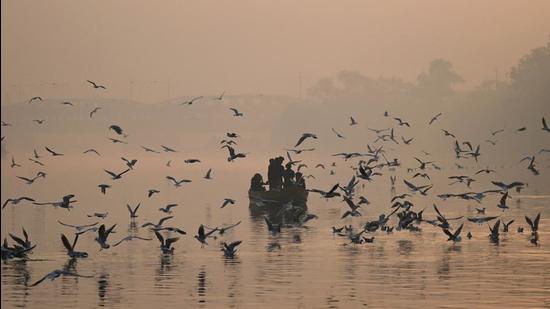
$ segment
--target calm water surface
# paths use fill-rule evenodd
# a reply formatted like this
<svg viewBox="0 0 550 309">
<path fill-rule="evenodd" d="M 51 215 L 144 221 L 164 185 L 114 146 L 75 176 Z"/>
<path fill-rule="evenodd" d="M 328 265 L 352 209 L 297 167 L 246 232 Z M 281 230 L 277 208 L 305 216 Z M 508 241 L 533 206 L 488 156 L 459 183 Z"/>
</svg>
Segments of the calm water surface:
<svg viewBox="0 0 550 309">
<path fill-rule="evenodd" d="M 463 233 L 472 232 L 473 239 L 451 244 L 439 228 L 422 223 L 422 232 L 374 232 L 375 243 L 362 245 L 345 245 L 347 239 L 332 235 L 331 227 L 352 224 L 356 226 L 387 212 L 390 191 L 387 178 L 368 185 L 359 191 L 370 198 L 372 205 L 362 207 L 363 217 L 340 220 L 346 206 L 338 200 L 325 200 L 311 193 L 307 207 L 320 218 L 309 222 L 306 227 L 284 229 L 281 234 L 274 236 L 267 232 L 263 218 L 250 215 L 246 190 L 253 170 L 237 167 L 214 169 L 212 183 L 200 178 L 209 167 L 202 166 L 183 173 L 181 169 L 139 170 L 114 186 L 104 197 L 95 186 L 107 179 L 101 169 L 87 170 L 67 169 L 29 187 L 11 179 L 16 173 L 2 163 L 2 199 L 27 194 L 45 201 L 56 200 L 64 194 L 76 193 L 79 201 L 71 211 L 25 204 L 6 208 L 2 213 L 2 239 L 10 232 L 19 234 L 23 225 L 37 245 L 29 261 L 9 261 L 2 264 L 2 307 L 59 308 L 90 308 L 102 306 L 120 308 L 149 308 L 160 305 L 165 308 L 261 308 L 275 307 L 296 308 L 351 308 L 372 307 L 408 308 L 423 307 L 467 308 L 550 308 L 550 197 L 528 192 L 509 201 L 511 209 L 503 213 L 496 210 L 498 197 L 489 197 L 480 205 L 474 202 L 415 197 L 417 211 L 426 207 L 425 218 L 435 218 L 431 204 L 436 202 L 447 216 L 475 215 L 475 207 L 485 206 L 489 215 L 501 215 L 505 221 L 516 219 L 509 232 L 503 235 L 499 245 L 490 244 L 488 227 L 465 222 Z M 90 253 L 89 258 L 72 261 L 66 255 L 60 240 L 60 232 L 72 236 L 72 230 L 58 224 L 57 220 L 77 224 L 98 221 L 85 215 L 95 212 L 110 212 L 107 218 L 99 221 L 110 224 L 117 223 L 116 233 L 111 236 L 111 244 L 130 233 L 153 238 L 150 242 L 135 240 L 101 252 L 91 233 L 82 236 L 76 249 Z M 175 243 L 174 256 L 161 255 L 154 233 L 143 228 L 132 229 L 125 204 L 142 203 L 137 224 L 158 220 L 162 215 L 157 209 L 172 201 L 179 204 L 169 225 L 181 227 L 189 233 Z M 193 238 L 199 225 L 218 226 L 240 221 L 241 225 L 203 248 Z M 518 225 L 528 229 L 523 215 L 534 216 L 542 212 L 539 247 L 528 242 L 529 233 L 516 233 Z M 26 287 L 51 271 L 62 267 L 94 278 L 62 277 L 35 287 Z M 224 258 L 218 245 L 222 241 L 243 240 L 234 259 Z M 176 189 L 163 179 L 167 175 L 192 178 L 195 182 Z M 350 172 L 317 182 L 311 181 L 311 186 L 326 188 L 338 181 L 347 182 Z M 224 196 L 237 199 L 237 204 L 219 209 Z M 162 192 L 148 199 L 145 193 L 150 187 Z M 437 180 L 433 193 L 445 192 L 448 183 L 442 183 L 437 192 Z M 405 192 L 405 188 L 398 185 L 397 192 Z M 300 235 L 301 242 L 294 242 L 295 235 Z M 63 181 L 72 176 L 74 181 Z"/>
</svg>

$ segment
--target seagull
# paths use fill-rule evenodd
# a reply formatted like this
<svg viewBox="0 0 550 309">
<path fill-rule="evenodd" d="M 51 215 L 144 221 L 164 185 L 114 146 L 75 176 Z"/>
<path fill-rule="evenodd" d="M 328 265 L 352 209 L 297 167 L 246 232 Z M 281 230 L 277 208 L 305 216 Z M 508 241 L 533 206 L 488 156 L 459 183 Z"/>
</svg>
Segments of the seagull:
<svg viewBox="0 0 550 309">
<path fill-rule="evenodd" d="M 149 198 L 155 194 L 160 193 L 160 191 L 155 189 L 149 189 L 148 192 L 148 196 L 147 194 L 148 198 Z"/>
<path fill-rule="evenodd" d="M 228 198 L 224 198 L 224 200 L 222 206 L 219 208 L 223 208 L 229 204 L 234 205 L 236 201 L 233 199 Z"/>
<path fill-rule="evenodd" d="M 372 168 L 367 167 L 363 167 L 361 164 L 358 169 L 359 171 L 358 177 L 365 180 L 369 181 L 369 182 L 373 180 L 372 177 L 375 176 L 382 176 L 382 174 L 378 172 L 373 172 Z"/>
<path fill-rule="evenodd" d="M 491 242 L 496 243 L 500 242 L 499 241 L 499 235 L 500 219 L 496 221 L 492 229 L 489 225 L 489 227 L 491 234 L 489 235 Z"/>
<path fill-rule="evenodd" d="M 284 149 L 291 152 L 294 152 L 295 154 L 299 154 L 305 151 L 313 151 L 316 149 L 314 148 L 310 148 L 306 149 Z"/>
<path fill-rule="evenodd" d="M 164 152 L 175 152 L 173 153 L 177 152 L 177 151 L 171 148 L 164 145 L 161 145 L 162 149 L 163 147 Z"/>
<path fill-rule="evenodd" d="M 442 214 L 439 210 L 435 204 L 433 204 L 433 206 L 437 214 L 438 214 L 436 218 L 440 223 L 436 225 L 436 221 L 427 221 L 429 222 L 440 227 L 444 229 L 448 229 L 450 226 L 450 225 L 448 221 L 461 219 L 463 216 L 452 218 L 447 218 L 444 216 Z"/>
<path fill-rule="evenodd" d="M 219 235 L 224 235 L 226 231 L 231 229 L 237 226 L 242 222 L 240 221 L 236 222 L 238 223 L 231 224 L 227 226 L 223 227 L 219 228 L 221 227 L 211 228 L 206 226 L 204 227 L 210 230 L 217 230 Z"/>
<path fill-rule="evenodd" d="M 338 138 L 345 139 L 345 137 L 339 133 L 333 128 L 331 128 L 332 132 L 335 133 Z"/>
<path fill-rule="evenodd" d="M 223 139 L 220 143 L 220 144 L 224 144 L 224 143 L 228 145 L 237 145 L 237 143 L 233 140 L 227 140 Z"/>
<path fill-rule="evenodd" d="M 36 100 L 41 101 L 43 101 L 41 97 L 40 96 L 37 96 L 33 97 L 27 102 L 30 103 Z"/>
<path fill-rule="evenodd" d="M 214 99 L 214 100 L 218 100 L 221 101 L 222 100 L 225 93 L 225 91 L 223 91 L 222 94 L 215 98 Z"/>
<path fill-rule="evenodd" d="M 71 194 L 63 196 L 62 201 L 54 202 L 44 202 L 46 203 L 33 202 L 34 205 L 51 205 L 55 207 L 60 207 L 69 210 L 73 208 L 72 203 L 77 202 L 77 200 L 72 200 L 75 196 L 74 194 Z"/>
<path fill-rule="evenodd" d="M 198 240 L 201 244 L 201 248 L 205 247 L 203 246 L 208 244 L 206 241 L 209 236 L 213 233 L 217 231 L 217 228 L 212 230 L 205 234 L 204 225 L 201 224 L 199 227 L 197 235 L 194 236 L 194 238 Z"/>
<path fill-rule="evenodd" d="M 132 170 L 133 170 L 133 168 L 137 162 L 139 160 L 135 159 L 129 160 L 123 157 L 121 157 L 122 160 L 126 162 L 127 167 Z"/>
<path fill-rule="evenodd" d="M 88 257 L 88 253 L 84 252 L 75 251 L 75 247 L 78 240 L 79 234 L 76 234 L 73 242 L 72 245 L 64 234 L 61 234 L 61 239 L 63 244 L 67 250 L 67 255 L 72 258 L 84 258 Z"/>
<path fill-rule="evenodd" d="M 492 183 L 496 186 L 500 187 L 502 191 L 506 191 L 515 187 L 524 187 L 525 185 L 524 183 L 516 181 L 509 184 L 507 184 L 500 182 L 492 181 Z"/>
<path fill-rule="evenodd" d="M 401 118 L 394 118 L 394 120 L 398 121 L 399 126 L 405 126 L 410 127 L 409 123 L 408 122 L 404 122 Z"/>
<path fill-rule="evenodd" d="M 438 116 L 439 118 L 442 114 L 443 113 L 438 113 L 438 114 L 431 118 L 430 122 L 429 120 L 429 125 L 430 125 L 438 119 Z"/>
<path fill-rule="evenodd" d="M 517 131 L 514 132 L 518 133 L 516 132 L 521 132 L 526 131 L 527 128 L 526 127 L 522 127 L 515 130 Z"/>
<path fill-rule="evenodd" d="M 38 159 L 42 157 L 43 156 L 39 156 L 39 155 L 36 150 L 37 149 L 33 149 L 33 155 L 35 159 Z"/>
<path fill-rule="evenodd" d="M 352 117 L 350 117 L 350 126 L 353 126 L 358 124 L 354 118 Z"/>
<path fill-rule="evenodd" d="M 410 144 L 414 139 L 415 138 L 406 139 L 402 136 L 401 138 L 405 145 L 410 145 Z"/>
<path fill-rule="evenodd" d="M 308 138 L 312 138 L 317 139 L 317 136 L 315 134 L 309 133 L 303 133 L 294 147 L 298 147 L 304 140 Z"/>
<path fill-rule="evenodd" d="M 198 159 L 188 159 L 184 160 L 184 163 L 191 164 L 195 163 L 199 163 L 202 162 Z"/>
<path fill-rule="evenodd" d="M 456 139 L 456 136 L 448 131 L 444 129 L 442 129 L 442 130 L 444 134 L 444 136 L 450 136 Z"/>
<path fill-rule="evenodd" d="M 162 224 L 166 221 L 173 218 L 173 216 L 168 216 L 160 219 L 157 224 L 156 224 L 149 222 L 145 223 L 140 227 L 144 228 L 142 227 L 152 226 L 152 228 L 157 228 L 155 229 L 162 228 Z"/>
<path fill-rule="evenodd" d="M 172 214 L 172 213 L 171 209 L 178 206 L 178 204 L 169 204 L 167 205 L 163 208 L 159 208 L 158 210 L 168 214 Z"/>
<path fill-rule="evenodd" d="M 367 128 L 371 131 L 375 132 L 377 135 L 385 131 L 391 130 L 389 129 L 391 128 L 381 129 L 377 129 Z"/>
<path fill-rule="evenodd" d="M 138 217 L 137 212 L 141 204 L 142 203 L 138 203 L 138 204 L 133 210 L 129 204 L 126 205 L 128 210 L 130 214 L 130 218 L 133 219 L 137 218 Z"/>
<path fill-rule="evenodd" d="M 141 146 L 141 148 L 145 150 L 147 152 L 151 152 L 159 154 L 160 152 L 150 148 L 149 147 Z"/>
<path fill-rule="evenodd" d="M 419 176 L 424 178 L 428 178 L 426 179 L 430 180 L 430 178 L 428 174 L 426 173 L 417 173 L 412 177 L 415 178 Z"/>
<path fill-rule="evenodd" d="M 82 232 L 83 233 L 82 231 L 87 230 L 85 231 L 89 230 L 87 228 L 96 226 L 99 222 L 91 223 L 93 224 L 81 225 L 73 225 L 64 223 L 58 220 L 57 222 L 60 224 L 65 226 L 74 228 L 77 232 Z"/>
<path fill-rule="evenodd" d="M 174 227 L 161 227 L 159 228 L 152 228 L 153 231 L 160 231 L 164 230 L 177 233 L 181 235 L 185 235 L 187 234 L 184 230 Z"/>
<path fill-rule="evenodd" d="M 23 227 L 22 230 L 25 240 L 22 239 L 10 233 L 8 233 L 11 238 L 20 245 L 22 249 L 29 250 L 29 251 L 33 249 L 36 245 L 33 246 L 31 242 L 29 241 L 29 237 L 25 229 Z"/>
<path fill-rule="evenodd" d="M 73 103 L 68 101 L 63 101 L 65 102 L 61 102 L 60 104 L 65 105 L 74 106 L 74 104 Z"/>
<path fill-rule="evenodd" d="M 103 219 L 104 219 L 108 216 L 108 212 L 104 213 L 97 213 L 97 212 L 90 215 L 87 215 L 87 217 L 97 217 Z"/>
<path fill-rule="evenodd" d="M 39 176 L 35 176 L 34 178 L 30 178 L 19 176 L 16 177 L 25 181 L 27 185 L 29 185 L 33 184 L 35 180 L 39 178 Z"/>
<path fill-rule="evenodd" d="M 482 169 L 478 171 L 475 173 L 476 175 L 485 172 L 483 173 L 489 174 L 493 172 L 497 172 L 496 171 L 488 168 L 484 169 Z"/>
<path fill-rule="evenodd" d="M 112 138 L 109 137 L 108 139 L 112 141 L 114 143 L 128 144 L 128 143 L 118 139 Z"/>
<path fill-rule="evenodd" d="M 506 191 L 502 196 L 500 199 L 500 201 L 497 205 L 498 208 L 502 209 L 502 211 L 503 211 L 509 207 L 507 206 L 506 205 L 506 200 L 508 197 L 508 191 Z"/>
<path fill-rule="evenodd" d="M 166 176 L 166 179 L 170 180 L 174 182 L 174 186 L 176 187 L 180 187 L 183 183 L 189 183 L 193 181 L 186 179 L 184 179 L 178 180 L 171 176 Z"/>
<path fill-rule="evenodd" d="M 46 121 L 43 119 L 34 119 L 33 122 L 35 122 L 40 125 L 44 123 Z"/>
<path fill-rule="evenodd" d="M 111 188 L 111 186 L 107 184 L 101 184 L 97 186 L 100 188 L 101 193 L 106 194 L 106 190 L 107 188 Z"/>
<path fill-rule="evenodd" d="M 47 279 L 51 281 L 52 281 L 61 276 L 70 276 L 88 278 L 93 278 L 93 276 L 90 276 L 80 275 L 74 272 L 73 272 L 57 269 L 47 274 L 42 278 L 31 285 L 31 287 L 33 287 L 41 283 L 45 280 Z"/>
<path fill-rule="evenodd" d="M 152 240 L 151 238 L 147 238 L 141 237 L 134 235 L 129 235 L 123 238 L 119 241 L 117 243 L 113 244 L 113 247 L 115 247 L 121 244 L 122 242 L 127 241 L 131 241 L 135 239 L 143 240 L 148 241 Z"/>
<path fill-rule="evenodd" d="M 227 159 L 228 162 L 231 162 L 238 158 L 244 158 L 246 157 L 246 153 L 235 153 L 235 149 L 233 147 L 226 145 L 225 145 L 221 147 L 223 148 L 227 148 L 229 153 L 229 157 Z"/>
<path fill-rule="evenodd" d="M 102 85 L 99 85 L 95 82 L 88 80 L 86 81 L 92 85 L 94 89 L 100 89 L 98 88 L 105 89 L 106 89 L 106 87 Z"/>
<path fill-rule="evenodd" d="M 2 208 L 3 209 L 9 204 L 16 205 L 20 203 L 22 201 L 27 201 L 34 202 L 35 200 L 29 197 L 28 197 L 22 196 L 24 197 L 14 198 L 10 198 L 8 199 L 3 203 Z"/>
<path fill-rule="evenodd" d="M 122 172 L 118 174 L 114 173 L 105 169 L 103 170 L 110 175 L 112 180 L 114 180 L 121 179 L 123 174 L 124 174 L 131 170 L 129 169 L 127 169 Z"/>
<path fill-rule="evenodd" d="M 95 107 L 89 114 L 89 118 L 92 118 L 95 113 L 102 109 L 102 107 Z"/>
<path fill-rule="evenodd" d="M 463 223 L 454 233 L 452 233 L 446 228 L 443 229 L 444 233 L 449 236 L 448 241 L 459 242 L 461 241 L 461 237 L 460 234 L 463 227 Z"/>
<path fill-rule="evenodd" d="M 499 129 L 501 130 L 492 131 L 491 134 L 493 136 L 495 136 L 499 133 L 504 132 L 504 129 Z"/>
<path fill-rule="evenodd" d="M 53 156 L 59 156 L 63 155 L 62 153 L 58 153 L 54 151 L 47 147 L 44 148 Z"/>
<path fill-rule="evenodd" d="M 416 159 L 419 163 L 420 165 L 420 169 L 423 170 L 425 169 L 427 164 L 429 164 L 433 163 L 432 161 L 426 162 L 423 161 L 415 157 L 413 158 Z"/>
<path fill-rule="evenodd" d="M 226 132 L 226 136 L 230 138 L 236 138 L 240 136 L 236 133 L 232 132 L 228 132 L 227 134 Z"/>
<path fill-rule="evenodd" d="M 497 141 L 495 140 L 486 139 L 485 141 L 493 145 L 494 147 L 496 145 Z"/>
<path fill-rule="evenodd" d="M 316 168 L 320 168 L 319 167 L 323 169 L 325 169 L 325 166 L 322 164 L 318 164 L 314 167 Z"/>
<path fill-rule="evenodd" d="M 119 126 L 114 124 L 108 127 L 109 129 L 114 131 L 115 133 L 119 135 L 123 135 L 125 137 L 127 136 L 124 134 L 124 130 Z"/>
<path fill-rule="evenodd" d="M 180 105 L 192 105 L 195 101 L 203 98 L 203 96 L 197 96 L 199 97 L 195 97 L 187 101 L 180 103 Z"/>
<path fill-rule="evenodd" d="M 45 166 L 43 163 L 37 160 L 30 158 L 28 158 L 28 160 L 41 166 Z"/>
<path fill-rule="evenodd" d="M 347 210 L 342 216 L 341 219 L 343 219 L 348 216 L 357 217 L 357 216 L 361 216 L 361 213 L 358 211 L 357 210 L 360 206 L 355 204 L 352 200 L 345 196 L 344 195 L 344 199 L 347 204 L 351 210 Z"/>
<path fill-rule="evenodd" d="M 336 196 L 340 196 L 340 193 L 334 191 L 339 188 L 339 184 L 338 183 L 335 185 L 327 192 L 321 190 L 315 189 L 308 189 L 308 191 L 318 193 L 322 196 L 326 198 L 331 198 Z"/>
<path fill-rule="evenodd" d="M 484 206 L 483 208 L 479 209 L 481 208 L 476 208 L 477 213 L 480 214 L 485 214 L 485 212 L 486 208 Z"/>
<path fill-rule="evenodd" d="M 213 179 L 211 177 L 211 175 L 212 169 L 210 168 L 207 172 L 205 176 L 202 178 L 209 180 Z"/>
<path fill-rule="evenodd" d="M 529 217 L 525 216 L 525 219 L 528 224 L 530 227 L 532 232 L 535 233 L 538 231 L 538 228 L 541 214 L 539 212 L 538 214 L 533 221 Z"/>
<path fill-rule="evenodd" d="M 166 167 L 171 167 L 171 161 L 173 160 L 168 160 L 166 164 Z"/>
<path fill-rule="evenodd" d="M 21 165 L 15 162 L 13 155 L 11 158 L 11 168 L 17 167 L 21 167 Z"/>
<path fill-rule="evenodd" d="M 509 226 L 516 220 L 512 220 L 507 223 L 506 224 L 503 220 L 502 224 L 503 222 L 503 232 L 508 232 L 509 230 Z"/>
<path fill-rule="evenodd" d="M 92 148 L 93 149 L 89 149 L 83 152 L 83 154 L 90 153 L 94 153 L 99 156 L 100 156 L 100 153 L 96 150 Z"/>
<path fill-rule="evenodd" d="M 232 110 L 234 114 L 233 116 L 237 117 L 238 116 L 242 116 L 240 117 L 244 116 L 244 114 L 240 112 L 235 108 L 230 108 L 230 110 Z"/>
<path fill-rule="evenodd" d="M 95 239 L 96 243 L 97 241 L 101 247 L 101 249 L 107 249 L 111 246 L 110 245 L 106 243 L 108 236 L 114 231 L 112 230 L 116 227 L 116 223 L 108 229 L 106 229 L 104 224 L 103 224 L 99 227 L 98 231 L 98 235 Z"/>
<path fill-rule="evenodd" d="M 236 252 L 236 247 L 242 243 L 242 241 L 238 240 L 240 241 L 235 241 L 228 244 L 226 242 L 222 242 L 222 247 L 221 251 L 225 252 L 224 253 L 224 256 L 229 258 L 234 257 L 234 256 Z"/>
<path fill-rule="evenodd" d="M 546 122 L 545 118 L 543 116 L 542 121 L 542 126 L 543 124 L 542 130 L 547 131 L 545 132 L 550 132 L 550 128 Z"/>
<path fill-rule="evenodd" d="M 407 197 L 411 197 L 411 195 L 407 193 L 405 193 L 403 194 L 394 196 L 391 200 L 392 204 L 395 200 L 399 199 L 403 199 Z"/>
<path fill-rule="evenodd" d="M 174 250 L 174 247 L 173 249 L 172 244 L 178 240 L 179 240 L 179 237 L 173 238 L 168 238 L 165 240 L 164 238 L 159 232 L 155 231 L 155 234 L 157 238 L 160 242 L 161 243 L 160 248 L 161 249 L 163 254 L 173 254 Z"/>
</svg>

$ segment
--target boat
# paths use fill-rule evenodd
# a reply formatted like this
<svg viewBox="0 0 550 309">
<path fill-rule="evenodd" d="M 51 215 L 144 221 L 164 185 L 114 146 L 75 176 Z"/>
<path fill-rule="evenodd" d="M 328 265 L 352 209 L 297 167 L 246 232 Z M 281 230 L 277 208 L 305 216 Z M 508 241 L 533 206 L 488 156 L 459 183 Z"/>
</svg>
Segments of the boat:
<svg viewBox="0 0 550 309">
<path fill-rule="evenodd" d="M 291 186 L 280 190 L 271 190 L 267 191 L 263 190 L 249 190 L 248 193 L 250 202 L 249 207 L 252 213 L 270 213 L 277 212 L 290 203 L 295 207 L 301 208 L 307 210 L 307 202 L 308 192 L 305 188 L 298 186 Z"/>
</svg>

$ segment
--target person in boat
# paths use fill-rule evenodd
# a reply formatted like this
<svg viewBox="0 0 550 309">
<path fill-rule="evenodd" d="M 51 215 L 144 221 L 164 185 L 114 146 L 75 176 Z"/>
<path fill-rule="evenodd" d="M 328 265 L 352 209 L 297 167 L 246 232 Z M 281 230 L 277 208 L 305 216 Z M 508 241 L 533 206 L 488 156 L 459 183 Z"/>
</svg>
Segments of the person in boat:
<svg viewBox="0 0 550 309">
<path fill-rule="evenodd" d="M 264 192 L 265 190 L 263 179 L 263 178 L 260 173 L 256 173 L 252 178 L 251 180 L 250 191 L 260 192 Z"/>
<path fill-rule="evenodd" d="M 289 188 L 293 185 L 295 176 L 295 172 L 292 169 L 292 165 L 290 162 L 286 164 L 286 169 L 284 170 L 283 177 L 284 182 L 283 183 L 283 189 Z"/>
<path fill-rule="evenodd" d="M 272 191 L 276 189 L 277 182 L 276 179 L 277 170 L 276 163 L 276 159 L 272 158 L 269 160 L 268 173 L 268 180 L 269 190 Z"/>
<path fill-rule="evenodd" d="M 300 172 L 296 172 L 295 177 L 295 185 L 299 187 L 304 189 L 306 188 L 305 179 L 303 176 L 304 175 Z"/>
</svg>

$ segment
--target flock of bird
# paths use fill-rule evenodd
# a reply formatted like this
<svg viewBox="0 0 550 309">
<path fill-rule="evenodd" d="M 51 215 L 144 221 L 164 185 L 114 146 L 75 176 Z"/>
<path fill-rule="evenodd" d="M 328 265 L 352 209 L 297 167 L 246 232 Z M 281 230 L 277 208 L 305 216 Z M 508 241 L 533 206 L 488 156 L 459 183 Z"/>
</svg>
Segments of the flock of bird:
<svg viewBox="0 0 550 309">
<path fill-rule="evenodd" d="M 435 161 L 414 157 L 419 166 L 406 168 L 409 179 L 402 179 L 409 193 L 395 194 L 396 176 L 390 175 L 392 197 L 389 203 L 389 214 L 380 214 L 377 219 L 364 222 L 358 228 L 351 225 L 331 228 L 333 233 L 349 240 L 343 245 L 351 245 L 371 243 L 375 241 L 375 236 L 365 236 L 378 230 L 388 233 L 407 230 L 413 232 L 421 232 L 421 224 L 428 224 L 440 228 L 448 241 L 460 242 L 464 223 L 456 223 L 465 216 L 446 217 L 434 203 L 433 208 L 436 214 L 436 218 L 425 218 L 423 210 L 416 210 L 415 205 L 410 199 L 413 195 L 428 196 L 434 184 L 417 182 L 418 180 L 431 182 L 431 170 L 442 171 Z M 410 145 L 415 138 L 397 137 L 395 128 L 369 129 L 377 135 L 373 145 L 367 145 L 367 152 L 344 152 L 333 154 L 346 162 L 353 159 L 360 159 L 351 167 L 353 174 L 348 184 L 342 187 L 338 182 L 326 190 L 312 188 L 306 190 L 328 200 L 341 199 L 345 209 L 341 219 L 362 216 L 360 210 L 371 202 L 364 196 L 357 196 L 358 188 L 381 178 L 386 170 L 392 171 L 401 166 L 398 158 L 388 159 L 389 153 L 385 148 L 386 143 Z M 72 243 L 67 235 L 61 234 L 60 239 L 70 259 L 88 258 L 88 252 L 77 251 L 78 238 L 91 233 L 100 250 L 111 250 L 125 242 L 138 241 L 152 241 L 152 238 L 137 235 L 137 230 L 148 228 L 155 234 L 162 254 L 174 254 L 174 245 L 186 232 L 183 228 L 167 224 L 173 217 L 172 212 L 179 204 L 172 203 L 158 209 L 164 216 L 157 221 L 137 224 L 141 202 L 134 206 L 126 204 L 132 229 L 129 235 L 113 240 L 117 224 L 106 226 L 98 221 L 90 224 L 70 224 L 58 221 L 60 225 L 71 230 L 74 234 Z M 266 228 L 271 234 L 281 233 L 282 228 L 302 226 L 307 222 L 319 218 L 301 205 L 292 202 L 281 205 L 276 216 L 265 216 Z M 519 181 L 509 183 L 491 181 L 495 188 L 478 192 L 471 191 L 455 194 L 448 193 L 436 195 L 442 200 L 454 198 L 480 203 L 489 195 L 500 195 L 499 203 L 494 207 L 503 213 L 509 208 L 507 201 L 511 198 L 510 191 L 520 192 L 527 185 Z M 5 237 L 1 249 L 1 260 L 28 259 L 36 245 L 30 241 L 27 231 L 22 228 L 23 237 L 8 233 L 14 243 L 10 244 Z M 468 221 L 483 225 L 496 220 L 489 228 L 489 241 L 498 244 L 500 234 L 509 232 L 509 227 L 515 221 L 503 222 L 501 216 L 485 216 L 487 207 L 476 208 L 477 215 L 466 217 Z M 26 196 L 10 198 L 3 203 L 2 208 L 27 203 L 38 206 L 51 206 L 70 210 L 77 201 L 75 194 L 66 194 L 57 201 L 42 201 Z M 453 139 L 453 152 L 457 160 L 472 160 L 476 162 L 481 155 L 480 145 L 475 146 L 469 141 L 461 141 L 448 129 L 440 129 L 444 137 Z M 241 221 L 229 225 L 210 227 L 200 224 L 194 237 L 202 247 L 207 246 L 209 240 L 224 236 L 227 231 L 238 227 Z M 293 160 L 290 151 L 296 155 L 316 150 L 313 148 L 297 148 L 303 144 L 312 143 L 319 139 L 316 133 L 303 133 L 292 148 L 286 149 L 288 161 L 292 166 L 298 165 L 298 170 L 308 166 L 300 160 Z M 246 158 L 249 152 L 239 152 L 235 149 L 239 135 L 228 131 L 220 143 L 222 149 L 227 149 L 229 162 Z M 138 167 L 138 160 L 121 157 L 121 168 L 114 171 L 104 170 L 111 182 L 119 181 L 130 174 Z M 449 186 L 461 184 L 470 189 L 475 175 L 495 173 L 490 168 L 482 168 L 473 175 L 449 175 Z M 538 246 L 538 232 L 541 213 L 534 216 L 524 216 L 530 230 L 529 242 Z M 66 269 L 56 269 L 35 282 L 32 286 L 63 276 L 88 277 Z M 128 133 L 120 125 L 112 124 L 106 130 L 113 132 L 117 137 L 107 137 L 111 142 L 127 144 Z M 242 240 L 220 242 L 220 249 L 227 258 L 234 257 Z M 48 176 L 40 170 L 36 175 L 27 177 L 16 176 L 26 184 L 30 185 Z M 540 170 L 536 167 L 535 154 L 520 160 L 529 163 L 526 169 L 539 176 Z M 35 148 L 29 161 L 42 167 L 46 166 L 42 155 Z M 391 117 L 388 111 L 383 116 L 394 121 L 398 127 L 411 127 L 411 123 L 400 117 Z M 180 179 L 169 175 L 165 178 L 177 188 L 193 181 L 189 179 Z M 206 99 L 202 95 L 178 104 L 189 106 Z M 52 158 L 65 155 L 47 145 L 44 149 Z M 219 208 L 224 208 L 236 204 L 236 200 L 225 197 Z M 102 194 L 107 194 L 111 187 L 110 183 L 102 183 L 97 186 Z M 95 212 L 86 215 L 90 218 L 104 219 L 110 214 Z M 108 89 L 104 85 L 88 80 L 93 89 L 100 91 Z M 430 118 L 427 125 L 431 126 L 442 117 L 444 113 L 439 113 Z M 161 144 L 162 152 L 173 153 L 178 152 L 172 147 Z M 229 108 L 234 117 L 244 117 L 243 113 L 235 108 Z M 30 99 L 28 103 L 41 104 L 42 98 L 38 96 Z M 140 146 L 145 152 L 162 153 L 148 146 Z M 97 113 L 101 111 L 101 107 L 95 107 L 89 114 L 90 120 Z M 150 188 L 147 193 L 148 199 L 161 191 Z M 200 159 L 191 158 L 184 160 L 186 164 L 200 163 Z M 210 168 L 203 178 L 208 181 L 214 179 Z M 550 133 L 546 120 L 542 117 L 542 130 Z M 12 155 L 10 168 L 21 167 Z M 90 148 L 82 153 L 101 155 L 97 150 Z M 351 116 L 349 126 L 356 126 L 360 123 Z M 346 139 L 341 133 L 331 128 L 337 138 Z M 224 92 L 211 100 L 223 101 Z M 492 138 L 504 130 L 491 131 Z M 2 120 L 2 127 L 8 127 L 13 125 Z M 43 125 L 46 120 L 36 119 L 36 123 Z M 325 169 L 325 165 L 319 163 L 314 167 Z M 74 106 L 71 102 L 63 101 L 63 105 Z M 517 232 L 522 234 L 524 228 L 519 226 Z M 543 148 L 538 154 L 550 152 Z M 390 219 L 395 215 L 396 219 L 390 225 Z M 467 238 L 474 237 L 469 230 Z M 314 178 L 313 174 L 304 177 Z M 488 139 L 492 145 L 495 140 Z M 170 167 L 171 160 L 165 164 Z M 519 131 L 527 129 L 523 126 Z"/>
</svg>

